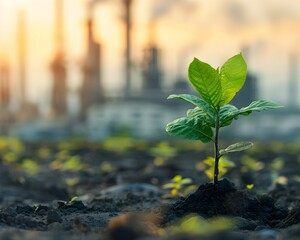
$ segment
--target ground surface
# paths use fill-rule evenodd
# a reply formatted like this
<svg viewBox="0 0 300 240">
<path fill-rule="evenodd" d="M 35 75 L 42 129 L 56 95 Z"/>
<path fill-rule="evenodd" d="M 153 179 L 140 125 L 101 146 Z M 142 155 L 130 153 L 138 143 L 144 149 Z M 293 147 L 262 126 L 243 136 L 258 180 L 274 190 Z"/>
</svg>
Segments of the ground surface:
<svg viewBox="0 0 300 240">
<path fill-rule="evenodd" d="M 204 160 L 213 153 L 211 147 L 192 142 L 176 142 L 168 143 L 135 141 L 129 138 L 111 138 L 98 143 L 89 143 L 79 140 L 73 140 L 57 143 L 22 143 L 14 139 L 0 138 L 1 161 L 0 166 L 0 239 L 167 239 L 300 239 L 300 144 L 270 143 L 257 143 L 255 147 L 244 153 L 230 155 L 231 162 L 224 161 L 225 166 L 236 165 L 228 168 L 217 189 L 209 183 L 209 160 Z M 191 178 L 193 182 L 176 192 L 184 194 L 191 190 L 188 198 L 170 195 L 170 189 L 162 189 L 163 184 L 170 183 L 174 175 L 180 175 L 184 178 Z"/>
</svg>

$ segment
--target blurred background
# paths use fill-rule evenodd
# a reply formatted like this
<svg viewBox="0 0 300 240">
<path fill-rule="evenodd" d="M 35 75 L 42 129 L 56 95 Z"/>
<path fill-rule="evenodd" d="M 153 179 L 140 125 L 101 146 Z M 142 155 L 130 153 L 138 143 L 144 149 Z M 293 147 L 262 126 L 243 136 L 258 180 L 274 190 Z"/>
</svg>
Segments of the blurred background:
<svg viewBox="0 0 300 240">
<path fill-rule="evenodd" d="M 188 84 L 187 69 L 194 56 L 216 67 L 221 65 L 230 57 L 242 51 L 248 65 L 248 76 L 244 87 L 232 103 L 240 107 L 247 106 L 252 100 L 265 99 L 274 101 L 285 106 L 283 110 L 276 110 L 255 115 L 243 119 L 223 131 L 223 137 L 229 139 L 239 138 L 262 140 L 300 140 L 300 134 L 300 81 L 299 77 L 300 5 L 299 1 L 259 0 L 248 1 L 228 0 L 219 1 L 189 0 L 8 0 L 0 0 L 0 133 L 4 135 L 15 136 L 25 140 L 57 140 L 77 136 L 89 139 L 102 139 L 113 135 L 128 134 L 136 138 L 147 139 L 164 139 L 168 137 L 164 129 L 168 122 L 185 114 L 188 107 L 193 107 L 175 100 L 165 100 L 170 93 L 195 93 Z"/>
</svg>

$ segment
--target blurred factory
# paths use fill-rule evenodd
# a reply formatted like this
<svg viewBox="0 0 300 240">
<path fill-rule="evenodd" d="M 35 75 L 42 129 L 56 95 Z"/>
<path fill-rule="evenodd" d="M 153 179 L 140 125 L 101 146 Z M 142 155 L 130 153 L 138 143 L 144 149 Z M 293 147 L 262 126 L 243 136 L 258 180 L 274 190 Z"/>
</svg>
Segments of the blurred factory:
<svg viewBox="0 0 300 240">
<path fill-rule="evenodd" d="M 133 72 L 131 31 L 132 27 L 132 6 L 135 0 L 120 0 L 119 5 L 123 8 L 124 36 L 125 47 L 124 54 L 124 81 L 125 85 L 122 96 L 114 97 L 105 95 L 102 76 L 102 44 L 96 40 L 93 30 L 94 20 L 94 9 L 101 1 L 89 1 L 86 7 L 87 49 L 80 68 L 83 76 L 81 86 L 76 93 L 79 99 L 80 106 L 76 116 L 69 114 L 67 102 L 68 90 L 67 84 L 68 74 L 64 36 L 64 8 L 63 0 L 55 0 L 56 15 L 55 20 L 56 31 L 54 40 L 56 44 L 56 51 L 49 66 L 52 76 L 51 99 L 49 113 L 46 117 L 41 115 L 35 105 L 28 102 L 25 94 L 26 82 L 26 16 L 21 10 L 18 14 L 18 44 L 19 68 L 18 97 L 19 107 L 18 111 L 12 111 L 10 107 L 15 89 L 11 89 L 10 78 L 10 67 L 8 62 L 3 56 L 0 60 L 0 133 L 17 136 L 26 140 L 56 140 L 76 136 L 81 136 L 90 139 L 100 139 L 126 131 L 134 137 L 151 139 L 168 137 L 164 129 L 166 124 L 174 119 L 184 115 L 189 105 L 183 102 L 166 100 L 168 95 L 174 93 L 185 93 L 196 94 L 189 86 L 187 79 L 178 76 L 178 79 L 174 79 L 173 86 L 168 89 L 163 88 L 164 76 L 161 61 L 161 53 L 164 49 L 160 49 L 155 39 L 155 24 L 149 24 L 149 41 L 143 52 L 143 62 L 139 64 L 142 72 L 140 91 L 133 91 L 132 70 Z M 300 124 L 298 120 L 300 109 L 296 107 L 298 83 L 297 71 L 298 57 L 292 55 L 290 65 L 290 105 L 283 110 L 270 112 L 255 116 L 255 121 L 251 117 L 225 130 L 224 134 L 233 137 L 249 137 L 258 139 L 275 138 L 300 138 L 295 133 L 295 129 L 300 130 Z M 232 104 L 240 107 L 247 106 L 250 102 L 259 98 L 257 89 L 258 79 L 255 75 L 249 73 L 244 87 L 237 95 Z M 283 124 L 287 119 L 293 123 Z M 275 118 L 279 121 L 268 121 Z"/>
</svg>

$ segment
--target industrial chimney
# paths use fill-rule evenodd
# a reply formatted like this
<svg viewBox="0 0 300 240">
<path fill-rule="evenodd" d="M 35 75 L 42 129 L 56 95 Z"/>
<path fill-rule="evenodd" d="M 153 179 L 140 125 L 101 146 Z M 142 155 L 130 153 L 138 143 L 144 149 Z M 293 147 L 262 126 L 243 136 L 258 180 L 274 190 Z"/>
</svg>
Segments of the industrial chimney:
<svg viewBox="0 0 300 240">
<path fill-rule="evenodd" d="M 80 114 L 82 119 L 85 119 L 86 112 L 90 106 L 99 104 L 104 102 L 104 93 L 101 82 L 101 45 L 95 41 L 94 37 L 93 26 L 93 8 L 94 6 L 93 2 L 89 2 L 88 5 L 87 31 L 87 42 L 88 46 L 84 64 L 83 65 L 83 76 L 84 74 L 83 82 L 81 88 L 81 112 Z"/>
<path fill-rule="evenodd" d="M 131 75 L 131 23 L 131 12 L 132 0 L 123 0 L 125 13 L 125 39 L 126 44 L 125 61 L 125 81 L 126 79 L 125 86 L 125 96 L 129 96 L 131 91 L 131 86 L 132 82 Z"/>
<path fill-rule="evenodd" d="M 295 108 L 297 106 L 298 94 L 299 89 L 298 88 L 298 56 L 295 54 L 291 54 L 289 58 L 289 67 L 290 71 L 289 75 L 289 90 L 288 94 L 289 100 L 289 105 L 291 108 Z"/>
<path fill-rule="evenodd" d="M 8 62 L 6 58 L 1 58 L 0 61 L 0 108 L 3 109 L 7 109 L 9 108 L 10 100 L 10 71 Z"/>
<path fill-rule="evenodd" d="M 52 61 L 51 68 L 53 76 L 53 81 L 51 105 L 51 109 L 55 116 L 65 116 L 67 111 L 66 102 L 67 91 L 66 80 L 66 73 L 65 60 L 64 47 L 63 42 L 64 44 L 63 31 L 63 0 L 56 0 L 56 23 L 55 27 L 56 33 L 56 51 L 53 62 Z"/>
<path fill-rule="evenodd" d="M 26 43 L 26 19 L 24 9 L 21 9 L 18 13 L 18 47 L 19 67 L 19 82 L 20 90 L 19 88 L 20 94 L 20 109 L 23 111 L 27 103 L 26 94 Z"/>
</svg>

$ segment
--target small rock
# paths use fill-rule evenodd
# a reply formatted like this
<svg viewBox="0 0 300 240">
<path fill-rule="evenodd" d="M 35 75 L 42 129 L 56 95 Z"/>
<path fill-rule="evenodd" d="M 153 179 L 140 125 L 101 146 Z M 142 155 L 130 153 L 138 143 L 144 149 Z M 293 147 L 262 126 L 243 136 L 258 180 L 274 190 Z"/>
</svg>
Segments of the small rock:
<svg viewBox="0 0 300 240">
<path fill-rule="evenodd" d="M 288 228 L 283 231 L 283 238 L 281 239 L 295 240 L 299 240 L 300 232 L 300 223 L 295 225 L 294 225 Z"/>
<path fill-rule="evenodd" d="M 49 210 L 49 207 L 44 205 L 40 205 L 36 207 L 35 212 L 36 214 L 41 215 L 41 216 L 46 215 Z"/>
<path fill-rule="evenodd" d="M 259 199 L 259 200 L 261 204 L 270 208 L 273 208 L 275 203 L 275 200 L 273 198 L 266 195 L 262 195 Z"/>
<path fill-rule="evenodd" d="M 82 201 L 75 201 L 69 206 L 76 208 L 78 210 L 82 210 L 87 208 L 83 203 Z"/>
<path fill-rule="evenodd" d="M 26 206 L 17 206 L 16 209 L 17 214 L 29 214 L 34 212 L 35 210 L 35 208 L 28 205 L 24 205 Z"/>
<path fill-rule="evenodd" d="M 238 229 L 243 230 L 254 230 L 257 226 L 259 223 L 260 222 L 256 221 L 249 220 L 245 218 L 239 217 L 234 217 L 234 221 L 236 226 L 237 226 Z"/>
<path fill-rule="evenodd" d="M 61 223 L 57 222 L 54 222 L 48 225 L 48 230 L 51 231 L 62 231 L 63 229 L 63 227 Z"/>
<path fill-rule="evenodd" d="M 149 197 L 149 196 L 154 197 L 159 197 L 163 194 L 162 193 L 161 189 L 153 185 L 142 183 L 133 183 L 129 184 L 125 184 L 109 187 L 108 189 L 101 191 L 99 198 L 100 197 L 107 197 L 118 198 L 122 199 L 126 198 L 127 194 L 133 194 L 135 195 Z"/>
<path fill-rule="evenodd" d="M 132 240 L 139 239 L 144 237 L 148 237 L 155 236 L 158 230 L 157 225 L 157 220 L 155 216 L 151 214 L 133 213 L 126 213 L 115 218 L 111 219 L 106 231 L 108 235 L 111 240 L 120 240 L 118 239 L 127 240 Z"/>
<path fill-rule="evenodd" d="M 55 222 L 62 223 L 63 221 L 61 217 L 56 211 L 52 210 L 48 212 L 46 219 L 46 221 L 48 225 Z"/>
<path fill-rule="evenodd" d="M 279 234 L 278 232 L 270 229 L 265 229 L 263 230 L 262 230 L 254 234 L 250 239 L 257 240 L 276 240 Z"/>
<path fill-rule="evenodd" d="M 21 213 L 20 215 L 18 215 L 15 219 L 16 224 L 22 227 L 23 228 L 37 228 L 42 226 L 43 224 L 44 223 L 35 220 L 34 218 L 22 215 Z"/>
</svg>

